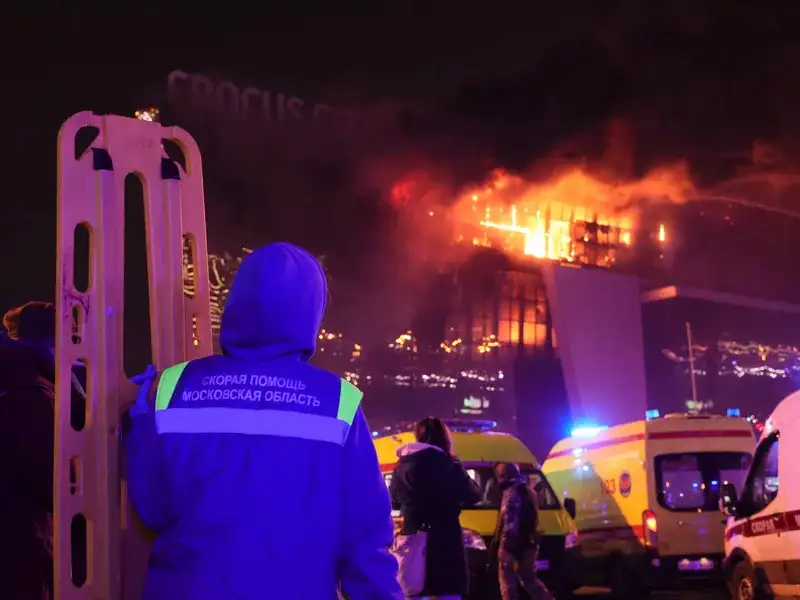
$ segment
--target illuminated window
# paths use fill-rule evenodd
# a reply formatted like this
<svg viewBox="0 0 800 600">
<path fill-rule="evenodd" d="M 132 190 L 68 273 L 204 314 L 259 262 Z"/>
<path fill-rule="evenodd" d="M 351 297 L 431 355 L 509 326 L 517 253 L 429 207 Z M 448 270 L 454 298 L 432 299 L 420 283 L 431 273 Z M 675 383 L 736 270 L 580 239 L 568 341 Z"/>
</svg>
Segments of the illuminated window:
<svg viewBox="0 0 800 600">
<path fill-rule="evenodd" d="M 518 344 L 520 340 L 520 325 L 518 320 L 513 321 L 509 320 L 499 320 L 498 337 L 498 341 L 502 344 Z"/>
<path fill-rule="evenodd" d="M 501 297 L 496 307 L 485 306 L 475 313 L 472 324 L 473 340 L 476 341 L 494 333 L 502 346 L 523 346 L 528 349 L 545 348 L 548 335 L 548 320 L 546 291 L 540 273 L 509 271 L 503 274 Z"/>
<path fill-rule="evenodd" d="M 510 298 L 501 303 L 500 307 L 499 316 L 500 320 L 519 321 L 520 319 L 520 304 L 518 300 L 514 298 Z"/>
<path fill-rule="evenodd" d="M 484 302 L 476 306 L 472 324 L 472 338 L 474 342 L 479 343 L 484 337 L 496 334 L 494 323 L 494 319 L 493 310 L 490 302 Z"/>
<path fill-rule="evenodd" d="M 545 324 L 526 323 L 523 326 L 523 330 L 524 346 L 532 346 L 540 348 L 545 346 L 547 337 L 547 328 Z"/>
</svg>

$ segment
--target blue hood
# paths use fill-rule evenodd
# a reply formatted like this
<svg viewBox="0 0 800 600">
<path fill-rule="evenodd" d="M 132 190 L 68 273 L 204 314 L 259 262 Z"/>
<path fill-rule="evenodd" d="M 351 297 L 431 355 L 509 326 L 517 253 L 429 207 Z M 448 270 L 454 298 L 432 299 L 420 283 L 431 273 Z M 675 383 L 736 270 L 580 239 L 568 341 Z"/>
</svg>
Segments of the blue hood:
<svg viewBox="0 0 800 600">
<path fill-rule="evenodd" d="M 224 353 L 237 358 L 265 361 L 283 357 L 296 357 L 303 361 L 309 360 L 314 353 L 327 299 L 327 282 L 322 266 L 308 251 L 288 243 L 274 243 L 253 251 L 241 264 L 228 295 L 221 322 L 220 343 Z"/>
</svg>

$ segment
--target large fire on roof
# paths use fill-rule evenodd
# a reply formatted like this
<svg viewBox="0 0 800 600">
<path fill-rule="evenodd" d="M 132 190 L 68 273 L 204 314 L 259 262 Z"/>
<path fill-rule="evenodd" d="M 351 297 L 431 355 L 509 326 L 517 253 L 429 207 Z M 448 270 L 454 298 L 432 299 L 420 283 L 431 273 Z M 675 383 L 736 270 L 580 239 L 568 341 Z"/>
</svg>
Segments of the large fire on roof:
<svg viewBox="0 0 800 600">
<path fill-rule="evenodd" d="M 684 164 L 655 169 L 640 179 L 629 181 L 605 179 L 582 168 L 572 168 L 546 179 L 532 180 L 500 170 L 493 171 L 484 183 L 465 188 L 451 205 L 427 206 L 428 217 L 442 221 L 440 231 L 448 231 L 457 243 L 494 248 L 520 256 L 610 267 L 614 263 L 618 249 L 632 246 L 637 231 L 640 208 L 647 202 L 682 203 L 694 193 L 694 187 Z M 393 190 L 393 202 L 399 206 L 409 205 L 425 193 L 413 178 L 398 183 Z M 662 223 L 652 234 L 664 245 L 667 234 Z"/>
</svg>

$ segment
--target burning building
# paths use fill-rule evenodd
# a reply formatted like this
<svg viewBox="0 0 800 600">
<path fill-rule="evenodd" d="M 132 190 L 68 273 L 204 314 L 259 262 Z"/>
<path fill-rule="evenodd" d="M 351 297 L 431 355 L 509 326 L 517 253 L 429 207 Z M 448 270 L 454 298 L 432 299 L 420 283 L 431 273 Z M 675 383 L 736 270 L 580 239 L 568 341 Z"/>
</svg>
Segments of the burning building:
<svg viewBox="0 0 800 600">
<path fill-rule="evenodd" d="M 573 168 L 541 182 L 531 182 L 501 171 L 495 171 L 484 185 L 468 190 L 460 196 L 452 210 L 457 242 L 499 249 L 512 255 L 551 260 L 579 266 L 610 267 L 629 258 L 638 234 L 654 239 L 663 246 L 666 242 L 666 229 L 663 223 L 656 226 L 656 231 L 646 231 L 647 224 L 641 222 L 642 208 L 652 202 L 675 203 L 684 201 L 694 189 L 684 165 L 654 170 L 639 181 L 627 182 L 607 182 L 582 169 Z"/>
<path fill-rule="evenodd" d="M 425 268 L 438 273 L 436 285 L 426 294 L 416 323 L 402 323 L 393 339 L 364 345 L 344 333 L 322 332 L 316 361 L 341 373 L 367 391 L 365 404 L 371 421 L 377 425 L 434 414 L 446 417 L 458 415 L 498 420 L 503 428 L 517 432 L 535 449 L 545 447 L 578 420 L 612 423 L 641 417 L 645 408 L 653 408 L 645 381 L 645 340 L 681 357 L 679 341 L 655 342 L 641 329 L 660 320 L 640 304 L 640 292 L 679 282 L 687 265 L 704 264 L 692 269 L 698 279 L 707 278 L 707 264 L 735 263 L 729 257 L 700 252 L 701 234 L 681 265 L 673 265 L 676 248 L 694 234 L 684 221 L 672 217 L 686 207 L 674 208 L 698 195 L 684 165 L 657 168 L 640 179 L 621 178 L 578 160 L 568 160 L 526 177 L 495 170 L 482 184 L 433 192 L 412 177 L 401 178 L 390 193 L 399 220 L 413 223 L 402 241 L 424 257 Z M 348 168 L 368 160 L 351 147 L 352 134 L 341 136 L 322 122 L 286 116 L 285 123 L 270 119 L 268 132 L 247 109 L 229 114 L 201 99 L 185 100 L 194 87 L 182 86 L 163 103 L 168 117 L 194 133 L 204 151 L 208 195 L 225 201 L 210 202 L 210 220 L 218 231 L 235 232 L 237 241 L 259 243 L 278 236 L 299 241 L 325 237 L 328 218 L 319 215 L 314 223 L 304 217 L 319 209 L 318 197 L 323 193 L 329 209 L 344 212 L 336 192 L 352 198 L 351 189 L 338 190 L 324 172 L 305 173 L 296 165 L 341 163 Z M 216 330 L 227 292 L 241 256 L 211 256 L 212 321 Z M 251 218 L 250 205 L 271 198 L 282 208 L 263 222 Z M 278 202 L 275 189 L 290 190 L 293 202 Z M 715 207 L 726 212 L 720 226 L 731 228 L 734 221 L 719 201 Z M 361 205 L 353 207 L 350 216 L 366 214 Z M 704 336 L 701 344 L 713 348 L 711 337 Z M 264 165 L 270 165 L 269 177 L 263 176 Z M 376 147 L 370 137 L 369 156 Z M 774 342 L 791 346 L 792 339 Z"/>
<path fill-rule="evenodd" d="M 448 232 L 455 245 L 473 248 L 468 259 L 456 261 L 442 274 L 446 284 L 437 293 L 449 297 L 439 334 L 444 340 L 435 357 L 416 356 L 417 372 L 429 372 L 414 383 L 414 369 L 406 365 L 403 386 L 417 388 L 403 407 L 409 417 L 461 414 L 497 420 L 503 429 L 517 432 L 534 450 L 545 449 L 577 421 L 607 424 L 641 418 L 647 408 L 665 412 L 703 410 L 698 401 L 719 395 L 716 408 L 724 412 L 732 403 L 751 413 L 755 408 L 732 399 L 730 388 L 732 380 L 763 373 L 778 380 L 767 404 L 777 402 L 782 392 L 795 386 L 799 355 L 791 350 L 790 327 L 796 307 L 776 309 L 759 302 L 748 314 L 754 328 L 748 334 L 740 321 L 742 315 L 713 294 L 710 301 L 642 302 L 665 284 L 682 280 L 680 269 L 673 268 L 668 225 L 670 212 L 694 190 L 681 168 L 660 170 L 640 181 L 612 185 L 577 169 L 536 185 L 497 171 L 487 184 L 465 191 L 452 206 L 421 206 L 436 223 L 435 233 Z M 680 355 L 680 338 L 686 335 L 685 320 L 698 323 L 698 364 L 703 364 L 699 400 L 687 394 L 690 369 Z M 432 364 L 449 384 L 437 396 L 416 391 L 431 381 Z M 781 335 L 767 334 L 762 317 L 785 324 Z M 761 346 L 770 364 L 747 350 Z M 684 308 L 683 321 L 676 321 L 675 302 Z M 467 391 L 466 382 L 470 378 L 483 384 Z M 762 338 L 764 345 L 745 341 Z"/>
<path fill-rule="evenodd" d="M 398 204 L 424 214 L 435 225 L 427 228 L 420 219 L 419 235 L 449 236 L 457 259 L 441 262 L 439 283 L 429 296 L 437 298 L 427 310 L 445 313 L 425 321 L 439 324 L 439 330 L 428 334 L 429 344 L 417 342 L 402 369 L 405 387 L 415 390 L 386 408 L 388 418 L 401 407 L 410 419 L 429 414 L 475 416 L 496 420 L 504 430 L 516 432 L 534 448 L 543 449 L 566 433 L 574 420 L 611 422 L 635 419 L 646 411 L 639 280 L 626 274 L 636 273 L 644 254 L 663 262 L 668 255 L 666 225 L 644 218 L 641 203 L 656 198 L 678 203 L 692 189 L 684 169 L 661 169 L 636 182 L 609 183 L 580 169 L 572 169 L 539 183 L 499 171 L 494 172 L 484 184 L 467 189 L 453 201 L 415 204 L 413 183 L 405 181 L 394 190 Z M 634 373 L 623 380 L 615 376 L 618 372 Z"/>
</svg>

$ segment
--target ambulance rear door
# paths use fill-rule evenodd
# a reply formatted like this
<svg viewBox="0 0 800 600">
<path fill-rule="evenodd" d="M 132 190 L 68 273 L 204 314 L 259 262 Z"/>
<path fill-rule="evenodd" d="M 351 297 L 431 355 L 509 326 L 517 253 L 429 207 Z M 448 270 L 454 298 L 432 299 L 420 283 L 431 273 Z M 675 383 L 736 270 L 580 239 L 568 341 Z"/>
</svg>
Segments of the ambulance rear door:
<svg viewBox="0 0 800 600">
<path fill-rule="evenodd" d="M 741 489 L 752 460 L 752 434 L 748 440 L 739 428 L 726 429 L 721 425 L 718 429 L 710 430 L 694 427 L 648 432 L 648 458 L 653 479 L 650 509 L 656 518 L 658 538 L 658 549 L 661 554 L 680 558 L 678 567 L 684 570 L 713 569 L 711 562 L 724 552 L 724 529 L 722 514 L 719 510 L 720 487 L 728 481 Z"/>
</svg>

